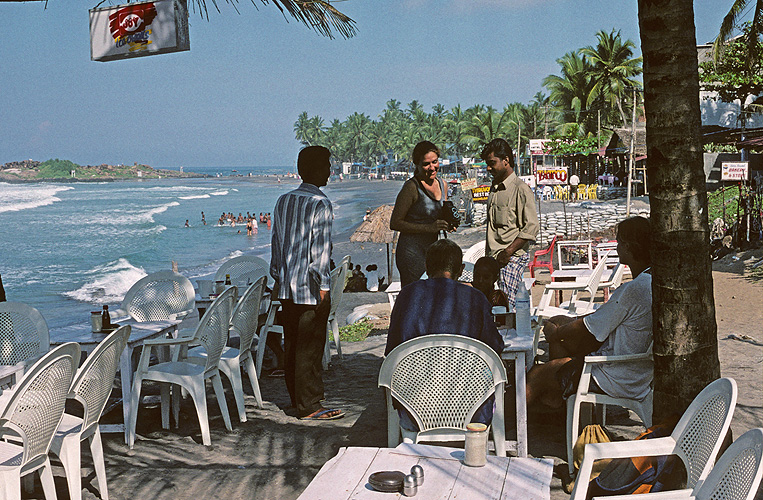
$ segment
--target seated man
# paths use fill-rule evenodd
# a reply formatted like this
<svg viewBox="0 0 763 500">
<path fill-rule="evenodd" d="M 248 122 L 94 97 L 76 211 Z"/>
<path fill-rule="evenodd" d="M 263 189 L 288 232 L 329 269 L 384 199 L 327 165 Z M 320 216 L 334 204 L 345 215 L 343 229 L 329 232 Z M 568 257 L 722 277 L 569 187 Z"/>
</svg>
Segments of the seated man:
<svg viewBox="0 0 763 500">
<path fill-rule="evenodd" d="M 618 288 L 607 302 L 590 315 L 575 319 L 561 316 L 549 319 L 544 326 L 544 333 L 549 345 L 549 362 L 533 367 L 527 375 L 527 407 L 539 402 L 551 408 L 561 408 L 565 399 L 576 392 L 583 365 L 583 357 L 589 354 L 600 355 L 622 355 L 645 353 L 652 343 L 652 303 L 650 265 L 651 230 L 649 220 L 639 216 L 626 219 L 617 226 L 617 251 L 621 262 L 629 266 L 634 279 Z M 647 395 L 653 375 L 653 362 L 645 361 L 642 365 L 626 364 L 596 364 L 592 370 L 592 380 L 597 386 L 594 390 L 615 397 L 625 397 L 631 399 L 641 399 Z"/>
<path fill-rule="evenodd" d="M 416 281 L 406 286 L 400 291 L 391 315 L 385 354 L 389 354 L 398 345 L 408 340 L 428 334 L 456 334 L 474 338 L 485 343 L 500 354 L 504 346 L 503 340 L 497 330 L 492 317 L 490 305 L 481 291 L 457 281 L 463 269 L 462 259 L 463 255 L 459 246 L 450 240 L 442 238 L 428 247 L 426 255 L 426 271 L 429 279 Z M 491 396 L 475 414 L 472 421 L 489 424 L 492 419 L 494 400 Z M 394 405 L 399 410 L 401 427 L 413 431 L 418 430 L 414 421 L 401 406 Z"/>
<path fill-rule="evenodd" d="M 486 297 L 491 306 L 502 306 L 509 310 L 510 308 L 506 294 L 501 290 L 495 288 L 495 284 L 499 277 L 501 266 L 493 257 L 483 256 L 477 260 L 474 265 L 472 286 L 483 293 Z M 496 319 L 496 323 L 500 326 L 504 325 L 506 318 L 502 316 Z"/>
</svg>

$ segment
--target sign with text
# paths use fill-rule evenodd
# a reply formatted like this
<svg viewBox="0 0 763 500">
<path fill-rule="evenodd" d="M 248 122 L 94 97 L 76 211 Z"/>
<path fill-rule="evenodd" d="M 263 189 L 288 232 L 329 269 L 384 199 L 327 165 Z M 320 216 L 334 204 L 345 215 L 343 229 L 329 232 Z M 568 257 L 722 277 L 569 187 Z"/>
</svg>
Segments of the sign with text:
<svg viewBox="0 0 763 500">
<path fill-rule="evenodd" d="M 531 155 L 544 155 L 546 150 L 546 143 L 550 141 L 550 139 L 531 139 L 529 142 L 529 150 Z"/>
<path fill-rule="evenodd" d="M 477 187 L 477 180 L 473 178 L 468 178 L 470 179 L 465 179 L 461 181 L 461 185 L 462 189 L 472 189 L 476 187 Z"/>
<path fill-rule="evenodd" d="M 740 181 L 749 179 L 749 169 L 748 162 L 723 162 L 721 172 L 721 180 Z"/>
<path fill-rule="evenodd" d="M 567 167 L 556 167 L 552 166 L 546 167 L 541 166 L 536 169 L 537 184 L 544 185 L 550 185 L 567 184 L 568 174 Z"/>
<path fill-rule="evenodd" d="M 188 22 L 187 0 L 159 0 L 152 2 L 134 3 L 90 10 L 90 25 L 91 59 L 95 61 L 109 61 L 190 50 Z"/>
<path fill-rule="evenodd" d="M 490 186 L 488 184 L 487 186 L 483 185 L 472 189 L 472 200 L 476 202 L 487 202 L 488 196 L 490 190 Z"/>
</svg>

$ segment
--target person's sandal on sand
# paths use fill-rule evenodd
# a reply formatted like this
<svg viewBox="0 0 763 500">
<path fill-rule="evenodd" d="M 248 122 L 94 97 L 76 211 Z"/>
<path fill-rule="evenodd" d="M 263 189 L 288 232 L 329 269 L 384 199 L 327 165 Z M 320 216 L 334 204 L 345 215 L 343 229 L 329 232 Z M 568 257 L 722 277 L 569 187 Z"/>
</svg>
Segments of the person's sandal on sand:
<svg viewBox="0 0 763 500">
<path fill-rule="evenodd" d="M 344 416 L 344 412 L 342 410 L 334 409 L 326 409 L 322 408 L 306 416 L 300 418 L 300 420 L 316 420 L 320 421 L 325 420 L 333 420 L 345 417 Z"/>
</svg>

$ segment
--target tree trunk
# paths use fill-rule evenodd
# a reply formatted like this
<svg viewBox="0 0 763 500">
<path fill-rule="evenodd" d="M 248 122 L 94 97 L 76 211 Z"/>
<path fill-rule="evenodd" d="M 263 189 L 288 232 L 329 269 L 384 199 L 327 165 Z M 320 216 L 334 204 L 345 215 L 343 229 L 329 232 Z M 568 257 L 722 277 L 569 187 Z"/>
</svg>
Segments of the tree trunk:
<svg viewBox="0 0 763 500">
<path fill-rule="evenodd" d="M 698 70 L 693 7 L 692 0 L 638 0 L 638 13 L 644 63 L 645 105 L 647 132 L 647 166 L 653 233 L 653 307 L 655 382 L 654 413 L 656 423 L 671 413 L 681 414 L 700 391 L 720 374 L 708 233 L 707 201 L 701 148 Z"/>
</svg>

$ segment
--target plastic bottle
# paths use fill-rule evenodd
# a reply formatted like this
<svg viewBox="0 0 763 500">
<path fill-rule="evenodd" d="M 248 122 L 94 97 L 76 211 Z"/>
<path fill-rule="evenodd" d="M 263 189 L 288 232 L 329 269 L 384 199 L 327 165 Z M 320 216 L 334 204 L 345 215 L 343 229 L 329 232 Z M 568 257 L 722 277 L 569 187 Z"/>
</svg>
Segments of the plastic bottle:
<svg viewBox="0 0 763 500">
<path fill-rule="evenodd" d="M 108 309 L 108 305 L 103 305 L 102 317 L 101 330 L 112 327 L 111 326 L 110 319 L 110 315 Z"/>
<path fill-rule="evenodd" d="M 520 281 L 518 286 L 515 305 L 516 317 L 516 331 L 518 336 L 527 335 L 531 335 L 532 331 L 530 319 L 530 299 L 529 294 L 525 286 L 523 281 Z"/>
</svg>

